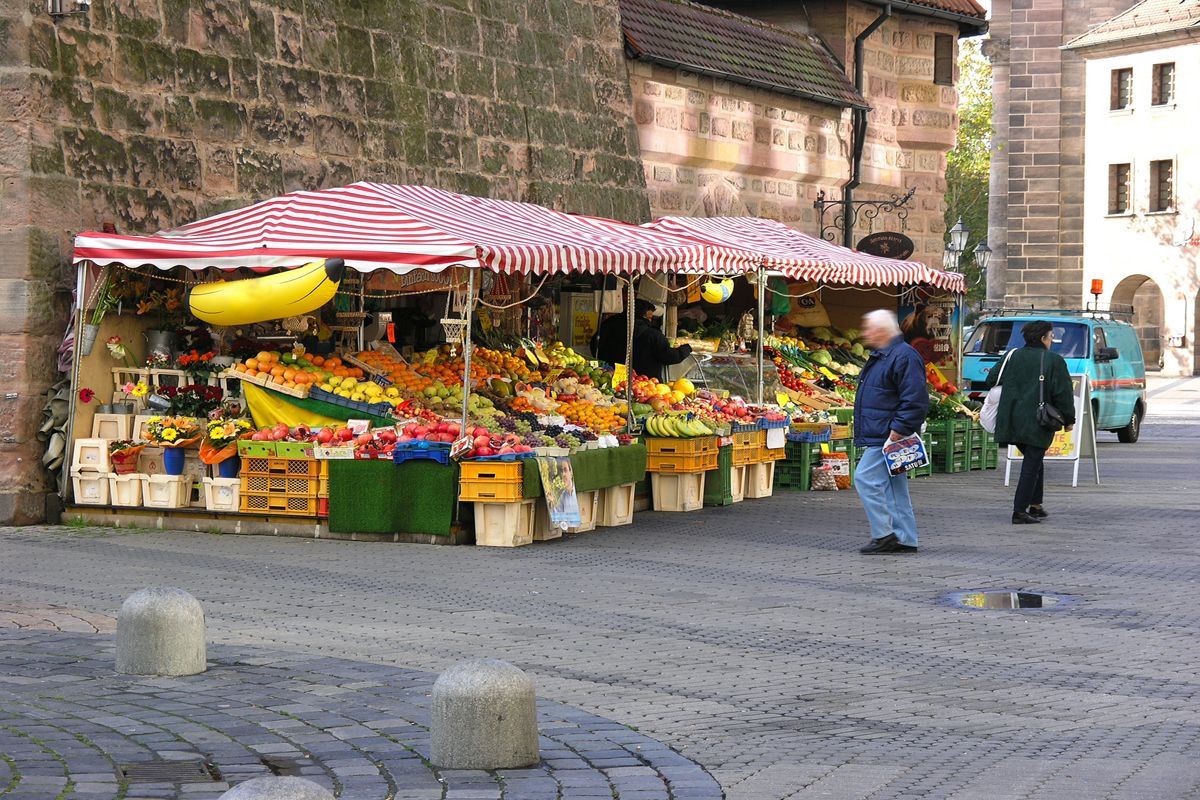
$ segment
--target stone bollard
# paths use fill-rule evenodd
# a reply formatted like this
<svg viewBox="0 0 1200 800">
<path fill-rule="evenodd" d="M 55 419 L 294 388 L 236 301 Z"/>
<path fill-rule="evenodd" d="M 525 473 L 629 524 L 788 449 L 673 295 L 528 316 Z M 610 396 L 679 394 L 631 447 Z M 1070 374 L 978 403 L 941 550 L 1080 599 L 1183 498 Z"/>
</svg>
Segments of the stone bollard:
<svg viewBox="0 0 1200 800">
<path fill-rule="evenodd" d="M 206 668 L 206 633 L 203 609 L 195 598 L 181 589 L 165 587 L 152 587 L 135 592 L 124 601 L 118 614 L 116 667 L 118 673 L 142 675 L 185 676 L 204 672 Z"/>
<path fill-rule="evenodd" d="M 333 794 L 323 787 L 307 779 L 296 777 L 262 777 L 243 782 L 223 793 L 217 800 L 334 800 Z"/>
<path fill-rule="evenodd" d="M 534 684 L 531 678 L 518 668 L 504 661 L 493 659 L 466 660 L 453 665 L 438 677 L 432 690 L 432 761 L 435 766 L 448 769 L 510 769 L 535 765 L 539 760 L 539 753 Z"/>
</svg>

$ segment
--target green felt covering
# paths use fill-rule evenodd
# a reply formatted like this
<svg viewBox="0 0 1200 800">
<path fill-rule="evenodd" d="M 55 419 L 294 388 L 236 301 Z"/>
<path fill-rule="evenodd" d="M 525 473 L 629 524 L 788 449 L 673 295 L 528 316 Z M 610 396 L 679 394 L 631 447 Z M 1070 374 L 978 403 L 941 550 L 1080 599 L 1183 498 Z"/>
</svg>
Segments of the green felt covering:
<svg viewBox="0 0 1200 800">
<path fill-rule="evenodd" d="M 457 499 L 458 473 L 456 464 L 444 465 L 428 460 L 414 460 L 396 466 L 391 460 L 330 460 L 329 490 L 330 494 L 329 524 L 331 532 L 396 533 L 413 533 L 449 536 Z"/>
<path fill-rule="evenodd" d="M 733 504 L 732 477 L 732 444 L 719 447 L 718 468 L 706 472 L 704 495 L 704 506 L 725 506 Z"/>
<path fill-rule="evenodd" d="M 584 492 L 641 481 L 646 475 L 647 449 L 644 444 L 632 444 L 627 446 L 577 452 L 570 456 L 577 492 Z M 524 466 L 523 496 L 527 499 L 536 498 L 542 495 L 541 483 L 536 461 L 528 458 Z"/>
<path fill-rule="evenodd" d="M 336 404 L 312 398 L 299 398 L 279 393 L 274 393 L 277 397 L 297 407 L 313 413 L 339 420 L 360 419 L 369 419 L 374 426 L 382 426 L 389 427 L 395 425 L 396 419 L 372 415 Z"/>
</svg>

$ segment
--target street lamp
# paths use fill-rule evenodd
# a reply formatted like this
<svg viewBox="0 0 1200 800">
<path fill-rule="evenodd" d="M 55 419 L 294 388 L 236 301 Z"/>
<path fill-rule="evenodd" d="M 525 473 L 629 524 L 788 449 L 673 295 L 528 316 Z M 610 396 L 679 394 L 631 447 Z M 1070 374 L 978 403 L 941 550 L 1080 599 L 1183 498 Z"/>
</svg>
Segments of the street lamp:
<svg viewBox="0 0 1200 800">
<path fill-rule="evenodd" d="M 961 215 L 950 231 L 950 241 L 947 247 L 955 252 L 960 254 L 965 251 L 970 232 L 963 222 Z"/>
</svg>

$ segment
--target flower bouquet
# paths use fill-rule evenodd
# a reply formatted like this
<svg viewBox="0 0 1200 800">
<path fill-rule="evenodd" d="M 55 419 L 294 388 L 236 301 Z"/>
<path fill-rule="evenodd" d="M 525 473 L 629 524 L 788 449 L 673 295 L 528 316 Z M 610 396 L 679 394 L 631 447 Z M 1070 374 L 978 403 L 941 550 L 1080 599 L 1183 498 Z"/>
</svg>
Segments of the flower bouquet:
<svg viewBox="0 0 1200 800">
<path fill-rule="evenodd" d="M 108 445 L 110 460 L 114 473 L 119 474 L 129 474 L 136 471 L 139 456 L 146 445 L 146 442 L 131 440 L 111 440 Z"/>
<path fill-rule="evenodd" d="M 202 435 L 201 427 L 198 421 L 189 417 L 155 416 L 147 420 L 146 428 L 150 443 L 164 447 L 164 469 L 167 475 L 179 475 L 183 474 L 184 458 L 184 448 L 199 441 Z"/>
<path fill-rule="evenodd" d="M 203 463 L 217 465 L 219 477 L 226 478 L 236 477 L 240 461 L 237 455 L 237 442 L 240 437 L 250 431 L 253 427 L 249 419 L 238 417 L 221 415 L 219 411 L 211 415 L 206 427 L 206 436 L 200 447 L 200 458 Z"/>
</svg>

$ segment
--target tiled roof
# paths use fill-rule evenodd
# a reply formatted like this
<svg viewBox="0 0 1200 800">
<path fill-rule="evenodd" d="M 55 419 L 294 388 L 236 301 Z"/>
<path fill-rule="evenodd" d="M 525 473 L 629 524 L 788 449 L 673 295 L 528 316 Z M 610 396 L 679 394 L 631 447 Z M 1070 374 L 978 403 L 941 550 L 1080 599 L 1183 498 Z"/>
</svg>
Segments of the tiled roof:
<svg viewBox="0 0 1200 800">
<path fill-rule="evenodd" d="M 908 0 L 914 5 L 927 7 L 933 9 L 970 17 L 976 17 L 982 20 L 986 18 L 987 12 L 976 0 Z"/>
<path fill-rule="evenodd" d="M 842 68 L 818 40 L 797 34 L 744 17 L 681 0 L 620 0 L 621 18 L 627 49 L 634 57 L 776 92 L 793 95 L 841 107 L 867 107 L 867 101 L 855 89 Z"/>
<path fill-rule="evenodd" d="M 1068 43 L 1066 47 L 1071 49 L 1088 47 L 1173 32 L 1191 30 L 1200 33 L 1200 0 L 1144 0 L 1128 10 L 1100 24 Z"/>
</svg>

